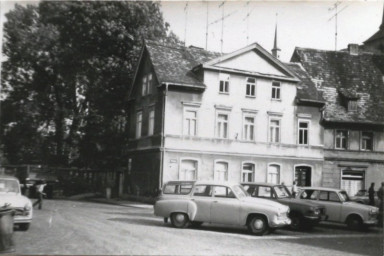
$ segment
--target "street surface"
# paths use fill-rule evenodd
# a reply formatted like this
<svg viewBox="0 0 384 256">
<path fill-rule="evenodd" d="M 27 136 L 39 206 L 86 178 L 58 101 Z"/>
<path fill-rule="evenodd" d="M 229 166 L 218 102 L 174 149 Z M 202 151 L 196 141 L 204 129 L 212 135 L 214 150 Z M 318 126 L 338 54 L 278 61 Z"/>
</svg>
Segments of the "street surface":
<svg viewBox="0 0 384 256">
<path fill-rule="evenodd" d="M 383 236 L 382 229 L 373 228 L 366 232 L 349 231 L 345 226 L 324 224 L 309 232 L 296 232 L 288 230 L 278 230 L 273 234 L 260 237 L 249 235 L 246 229 L 209 225 L 205 224 L 199 228 L 177 229 L 173 228 L 170 223 L 164 224 L 163 219 L 153 215 L 153 210 L 151 206 L 132 203 L 124 206 L 90 202 L 58 200 L 45 200 L 42 210 L 35 210 L 32 224 L 29 230 L 25 232 L 15 230 L 14 237 L 16 248 L 16 254 L 69 254 L 73 255 L 86 254 L 173 255 L 306 255 L 325 255 L 329 256 L 344 255 L 383 255 Z"/>
</svg>

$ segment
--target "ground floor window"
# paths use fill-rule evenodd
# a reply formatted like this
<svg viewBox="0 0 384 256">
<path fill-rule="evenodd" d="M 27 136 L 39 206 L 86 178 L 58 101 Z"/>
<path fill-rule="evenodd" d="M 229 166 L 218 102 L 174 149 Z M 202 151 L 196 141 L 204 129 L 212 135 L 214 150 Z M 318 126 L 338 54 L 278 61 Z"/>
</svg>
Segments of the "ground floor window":
<svg viewBox="0 0 384 256">
<path fill-rule="evenodd" d="M 361 170 L 354 170 L 350 168 L 349 168 L 342 170 L 341 183 L 341 189 L 345 189 L 349 196 L 354 196 L 359 190 L 364 189 L 365 179 L 365 172 Z"/>
<path fill-rule="evenodd" d="M 223 161 L 218 161 L 215 163 L 214 176 L 214 180 L 221 181 L 228 181 L 228 163 Z"/>
<path fill-rule="evenodd" d="M 244 182 L 252 182 L 254 181 L 254 177 L 255 165 L 251 163 L 244 163 L 242 167 L 241 181 Z"/>
<path fill-rule="evenodd" d="M 199 161 L 186 159 L 181 161 L 181 166 L 179 176 L 179 180 L 197 180 L 197 172 L 198 166 L 198 162 Z"/>
<path fill-rule="evenodd" d="M 295 181 L 297 182 L 297 186 L 301 187 L 302 186 L 311 186 L 311 167 L 307 166 L 299 166 L 295 167 Z"/>
<path fill-rule="evenodd" d="M 272 164 L 268 166 L 267 178 L 267 182 L 269 183 L 278 184 L 280 183 L 280 166 L 275 164 Z"/>
</svg>

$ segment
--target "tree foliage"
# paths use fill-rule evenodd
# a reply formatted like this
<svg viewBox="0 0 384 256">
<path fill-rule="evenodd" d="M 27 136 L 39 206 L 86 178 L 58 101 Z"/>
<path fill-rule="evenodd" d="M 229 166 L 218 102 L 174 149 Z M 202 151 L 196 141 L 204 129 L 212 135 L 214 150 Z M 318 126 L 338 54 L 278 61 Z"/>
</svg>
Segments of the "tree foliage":
<svg viewBox="0 0 384 256">
<path fill-rule="evenodd" d="M 131 81 L 143 39 L 164 40 L 179 43 L 178 39 L 168 30 L 169 26 L 164 22 L 158 2 L 109 1 L 105 2 L 94 1 L 90 2 L 81 1 L 61 2 L 42 1 L 37 5 L 29 5 L 25 7 L 19 5 L 6 15 L 7 21 L 4 25 L 4 54 L 8 57 L 2 68 L 2 83 L 8 96 L 2 103 L 1 127 L 5 154 L 11 163 L 34 163 L 96 167 L 118 165 L 125 137 L 124 130 L 125 119 L 124 106 L 124 98 Z"/>
</svg>

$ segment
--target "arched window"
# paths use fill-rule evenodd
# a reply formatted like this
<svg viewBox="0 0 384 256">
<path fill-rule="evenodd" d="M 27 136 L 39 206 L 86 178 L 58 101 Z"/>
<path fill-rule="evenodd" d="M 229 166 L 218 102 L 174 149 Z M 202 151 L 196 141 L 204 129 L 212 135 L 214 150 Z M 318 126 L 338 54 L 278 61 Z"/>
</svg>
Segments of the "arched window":
<svg viewBox="0 0 384 256">
<path fill-rule="evenodd" d="M 267 178 L 267 182 L 269 183 L 278 184 L 280 183 L 280 166 L 276 164 L 272 164 L 268 166 Z"/>
<path fill-rule="evenodd" d="M 214 175 L 214 180 L 219 181 L 228 181 L 228 163 L 224 161 L 217 161 L 215 162 Z"/>
<path fill-rule="evenodd" d="M 241 182 L 253 182 L 255 178 L 255 164 L 251 163 L 243 163 L 242 167 L 241 176 Z"/>
<path fill-rule="evenodd" d="M 185 159 L 181 161 L 181 164 L 179 176 L 179 180 L 197 180 L 198 162 L 197 160 Z"/>
</svg>

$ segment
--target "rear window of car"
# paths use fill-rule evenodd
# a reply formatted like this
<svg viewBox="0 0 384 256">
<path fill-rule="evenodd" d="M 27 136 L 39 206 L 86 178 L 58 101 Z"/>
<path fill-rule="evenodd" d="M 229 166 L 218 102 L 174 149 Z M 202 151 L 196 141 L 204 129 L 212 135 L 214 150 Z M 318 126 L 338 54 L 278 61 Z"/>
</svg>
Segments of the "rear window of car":
<svg viewBox="0 0 384 256">
<path fill-rule="evenodd" d="M 166 194 L 181 194 L 185 195 L 190 193 L 192 189 L 193 185 L 194 184 L 188 183 L 183 183 L 179 184 L 169 184 L 165 185 L 163 193 Z"/>
<path fill-rule="evenodd" d="M 314 190 L 305 190 L 301 193 L 300 198 L 301 199 L 305 199 L 316 200 L 318 196 L 319 192 L 320 191 Z"/>
</svg>

